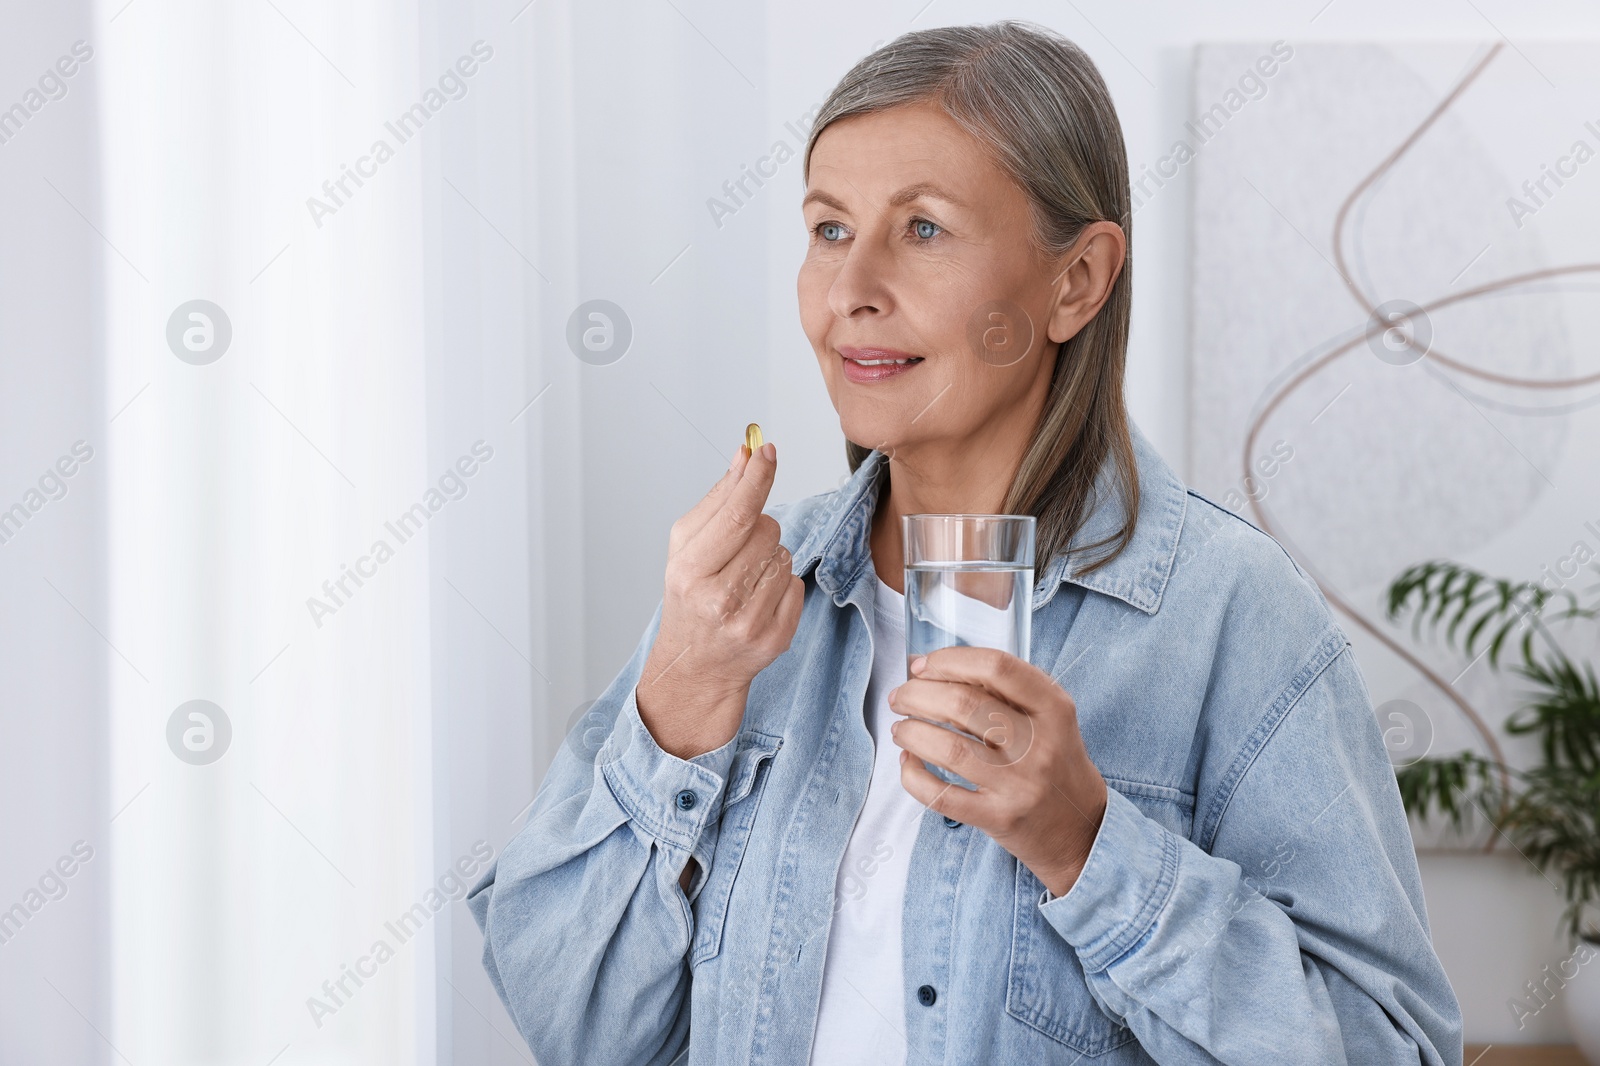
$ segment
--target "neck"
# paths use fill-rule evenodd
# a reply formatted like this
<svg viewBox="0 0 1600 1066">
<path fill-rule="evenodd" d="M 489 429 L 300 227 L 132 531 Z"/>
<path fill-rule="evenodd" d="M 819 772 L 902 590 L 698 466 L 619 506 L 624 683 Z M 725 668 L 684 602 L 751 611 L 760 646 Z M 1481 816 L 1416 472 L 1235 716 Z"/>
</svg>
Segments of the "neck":
<svg viewBox="0 0 1600 1066">
<path fill-rule="evenodd" d="M 870 545 L 874 567 L 879 577 L 892 588 L 903 594 L 903 550 L 900 519 L 903 515 L 922 513 L 1000 514 L 1041 412 L 1034 411 L 1031 418 L 1004 419 L 973 438 L 945 439 L 923 443 L 914 448 L 895 447 L 885 450 L 888 456 L 887 487 L 881 490 L 873 516 Z"/>
</svg>

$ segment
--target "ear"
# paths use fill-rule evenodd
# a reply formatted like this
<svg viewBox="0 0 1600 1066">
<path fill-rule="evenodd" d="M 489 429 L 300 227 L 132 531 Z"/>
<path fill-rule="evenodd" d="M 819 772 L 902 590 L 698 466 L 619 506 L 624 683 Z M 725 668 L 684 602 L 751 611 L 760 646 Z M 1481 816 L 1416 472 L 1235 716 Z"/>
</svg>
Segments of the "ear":
<svg viewBox="0 0 1600 1066">
<path fill-rule="evenodd" d="M 1126 239 L 1121 227 L 1111 221 L 1100 221 L 1087 225 L 1056 268 L 1059 272 L 1052 283 L 1054 294 L 1047 332 L 1050 341 L 1061 344 L 1076 335 L 1098 312 L 1108 298 L 1125 262 L 1127 248 Z"/>
</svg>

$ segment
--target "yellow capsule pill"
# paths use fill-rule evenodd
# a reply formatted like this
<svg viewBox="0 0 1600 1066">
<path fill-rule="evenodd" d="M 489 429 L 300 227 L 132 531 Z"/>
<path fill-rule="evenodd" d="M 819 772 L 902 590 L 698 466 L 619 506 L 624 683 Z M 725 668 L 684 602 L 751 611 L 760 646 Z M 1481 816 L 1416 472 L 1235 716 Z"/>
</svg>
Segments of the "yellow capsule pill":
<svg viewBox="0 0 1600 1066">
<path fill-rule="evenodd" d="M 763 446 L 764 440 L 761 428 L 758 423 L 750 423 L 747 427 L 745 434 L 745 443 L 752 454 Z"/>
</svg>

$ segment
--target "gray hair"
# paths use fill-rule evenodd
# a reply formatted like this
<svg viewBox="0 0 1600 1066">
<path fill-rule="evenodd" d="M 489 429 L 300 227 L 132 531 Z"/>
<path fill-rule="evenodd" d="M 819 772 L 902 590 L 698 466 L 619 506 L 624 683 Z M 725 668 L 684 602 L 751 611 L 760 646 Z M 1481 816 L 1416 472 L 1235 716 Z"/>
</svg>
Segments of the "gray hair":
<svg viewBox="0 0 1600 1066">
<path fill-rule="evenodd" d="M 1131 212 L 1126 151 L 1113 101 L 1093 61 L 1077 45 L 1049 28 L 1009 19 L 988 25 L 933 28 L 904 34 L 861 59 L 827 96 L 810 131 L 802 165 L 808 180 L 810 156 L 823 130 L 840 119 L 915 103 L 936 103 L 961 127 L 993 149 L 997 163 L 1027 195 L 1032 209 L 1035 248 L 1048 261 L 1060 260 L 1090 223 L 1110 220 L 1121 227 L 1131 246 Z M 1059 346 L 1047 405 L 1008 492 L 1003 512 L 1036 515 L 1038 567 L 1065 550 L 1092 509 L 1097 473 L 1109 454 L 1114 460 L 1115 485 L 1124 509 L 1124 522 L 1115 534 L 1074 551 L 1111 550 L 1073 568 L 1078 575 L 1105 565 L 1131 541 L 1138 509 L 1138 480 L 1124 400 L 1123 379 L 1131 315 L 1131 254 L 1101 310 L 1074 336 Z M 871 450 L 847 440 L 847 454 L 853 471 Z"/>
</svg>

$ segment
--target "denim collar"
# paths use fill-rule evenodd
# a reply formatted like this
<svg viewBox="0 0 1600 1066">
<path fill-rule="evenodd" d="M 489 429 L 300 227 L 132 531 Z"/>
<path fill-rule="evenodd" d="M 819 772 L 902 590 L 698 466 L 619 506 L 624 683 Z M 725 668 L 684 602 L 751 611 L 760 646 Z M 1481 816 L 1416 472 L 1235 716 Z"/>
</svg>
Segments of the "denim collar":
<svg viewBox="0 0 1600 1066">
<path fill-rule="evenodd" d="M 1087 574 L 1076 574 L 1076 555 L 1060 554 L 1050 561 L 1036 580 L 1033 607 L 1037 610 L 1050 600 L 1064 580 L 1119 599 L 1152 616 L 1158 610 L 1172 569 L 1186 509 L 1187 489 L 1135 424 L 1129 423 L 1140 488 L 1140 498 L 1135 533 L 1126 548 L 1113 561 Z M 815 566 L 818 583 L 842 606 L 871 562 L 868 536 L 880 479 L 889 466 L 885 454 L 874 449 L 840 489 L 795 503 L 785 517 L 785 542 L 799 545 L 791 548 L 794 572 L 802 577 Z M 1093 509 L 1071 542 L 1073 550 L 1114 534 L 1122 518 L 1121 502 L 1115 491 L 1113 459 L 1108 455 L 1097 475 Z"/>
</svg>

